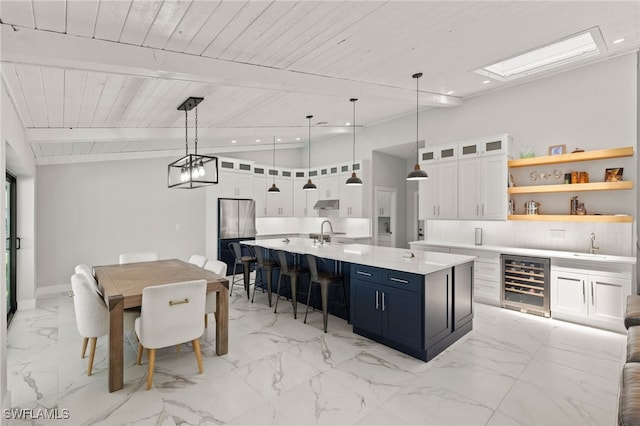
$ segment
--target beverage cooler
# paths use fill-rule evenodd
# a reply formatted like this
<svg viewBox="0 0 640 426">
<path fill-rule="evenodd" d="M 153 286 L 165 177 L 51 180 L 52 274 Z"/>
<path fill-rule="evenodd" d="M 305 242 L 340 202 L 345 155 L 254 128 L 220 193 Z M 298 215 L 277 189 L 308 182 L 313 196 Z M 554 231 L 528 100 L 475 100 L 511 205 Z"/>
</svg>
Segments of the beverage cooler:
<svg viewBox="0 0 640 426">
<path fill-rule="evenodd" d="M 546 317 L 550 317 L 550 259 L 545 258 L 527 257 L 501 254 L 502 275 L 501 292 L 501 305 L 505 308 Z"/>
</svg>

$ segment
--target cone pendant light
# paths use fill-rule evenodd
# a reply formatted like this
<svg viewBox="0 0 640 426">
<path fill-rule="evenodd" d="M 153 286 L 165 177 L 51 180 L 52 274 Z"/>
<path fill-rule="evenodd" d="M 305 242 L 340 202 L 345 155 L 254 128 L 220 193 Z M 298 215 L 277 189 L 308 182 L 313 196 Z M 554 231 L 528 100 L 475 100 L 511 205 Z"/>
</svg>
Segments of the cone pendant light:
<svg viewBox="0 0 640 426">
<path fill-rule="evenodd" d="M 416 163 L 413 171 L 412 171 L 407 175 L 406 180 L 423 180 L 428 179 L 428 175 L 425 170 L 421 170 L 419 163 L 419 153 L 418 134 L 419 124 L 418 115 L 419 105 L 418 98 L 419 94 L 418 85 L 418 79 L 424 74 L 420 73 L 412 74 L 412 78 L 416 78 Z"/>
<path fill-rule="evenodd" d="M 273 175 L 273 177 L 272 186 L 268 189 L 268 193 L 280 193 L 280 189 L 276 186 L 275 181 L 275 175 Z M 273 140 L 273 168 L 275 171 L 275 145 L 276 139 L 274 135 Z"/>
<path fill-rule="evenodd" d="M 346 180 L 346 185 L 353 186 L 359 186 L 363 184 L 362 180 L 357 177 L 355 170 L 353 168 L 355 165 L 355 103 L 359 99 L 353 98 L 349 99 L 353 104 L 353 120 L 352 124 L 353 132 L 353 154 L 352 161 L 353 159 L 352 167 L 352 175 Z"/>
<path fill-rule="evenodd" d="M 303 186 L 303 190 L 316 190 L 317 188 L 315 184 L 313 184 L 310 178 L 309 174 L 310 168 L 311 146 L 311 119 L 314 116 L 310 115 L 305 117 L 308 119 L 309 133 L 309 140 L 308 153 L 309 157 L 308 164 L 308 179 L 307 183 Z"/>
</svg>

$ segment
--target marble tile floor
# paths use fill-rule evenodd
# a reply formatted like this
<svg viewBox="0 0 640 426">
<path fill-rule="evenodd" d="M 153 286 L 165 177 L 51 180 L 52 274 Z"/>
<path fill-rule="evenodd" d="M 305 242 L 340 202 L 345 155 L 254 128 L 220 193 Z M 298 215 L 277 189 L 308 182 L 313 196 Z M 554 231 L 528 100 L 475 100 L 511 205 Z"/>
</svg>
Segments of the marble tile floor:
<svg viewBox="0 0 640 426">
<path fill-rule="evenodd" d="M 169 347 L 158 355 L 152 391 L 145 390 L 147 365 L 135 366 L 135 345 L 125 344 L 125 387 L 120 392 L 107 393 L 107 338 L 99 338 L 93 376 L 86 377 L 86 359 L 80 359 L 81 339 L 76 330 L 72 299 L 63 295 L 40 300 L 35 310 L 18 312 L 8 330 L 8 383 L 13 408 L 54 408 L 69 410 L 70 419 L 32 422 L 12 420 L 8 424 L 139 425 L 316 425 L 616 425 L 618 383 L 625 350 L 626 336 L 479 304 L 475 304 L 474 330 L 427 364 L 352 333 L 350 325 L 337 317 L 329 317 L 329 333 L 323 333 L 321 312 L 310 313 L 308 324 L 303 323 L 304 312 L 294 321 L 290 303 L 280 303 L 278 315 L 266 306 L 266 295 L 257 294 L 253 305 L 238 291 L 231 297 L 229 354 L 219 357 L 214 352 L 214 328 L 207 329 L 202 339 L 205 373 L 199 376 L 194 353 L 185 345 L 179 354 Z"/>
</svg>

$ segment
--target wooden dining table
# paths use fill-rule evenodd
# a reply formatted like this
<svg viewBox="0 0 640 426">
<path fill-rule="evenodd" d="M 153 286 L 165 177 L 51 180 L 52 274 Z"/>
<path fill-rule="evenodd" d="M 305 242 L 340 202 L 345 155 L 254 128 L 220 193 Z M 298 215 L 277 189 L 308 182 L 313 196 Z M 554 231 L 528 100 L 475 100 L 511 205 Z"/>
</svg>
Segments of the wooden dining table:
<svg viewBox="0 0 640 426">
<path fill-rule="evenodd" d="M 216 325 L 216 337 L 215 348 L 217 356 L 228 353 L 229 283 L 227 279 L 212 272 L 187 262 L 176 259 L 163 260 L 135 263 L 100 266 L 94 267 L 94 273 L 99 287 L 102 292 L 109 311 L 109 376 L 108 385 L 109 393 L 123 388 L 124 376 L 123 366 L 124 358 L 124 318 L 124 309 L 140 307 L 142 303 L 142 292 L 145 287 L 178 282 L 205 279 L 207 283 L 207 293 L 217 292 L 215 317 Z"/>
</svg>

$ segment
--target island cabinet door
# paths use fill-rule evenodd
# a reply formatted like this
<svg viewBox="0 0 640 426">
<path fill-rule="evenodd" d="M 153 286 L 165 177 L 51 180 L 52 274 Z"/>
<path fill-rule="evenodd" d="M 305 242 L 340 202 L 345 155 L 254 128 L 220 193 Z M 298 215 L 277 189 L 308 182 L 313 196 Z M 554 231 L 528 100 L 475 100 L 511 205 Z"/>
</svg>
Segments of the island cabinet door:
<svg viewBox="0 0 640 426">
<path fill-rule="evenodd" d="M 452 331 L 452 294 L 451 269 L 446 269 L 426 275 L 425 280 L 425 347 L 427 349 L 449 335 Z"/>
<path fill-rule="evenodd" d="M 377 335 L 381 335 L 382 325 L 381 305 L 382 291 L 382 286 L 370 282 L 352 279 L 351 284 L 353 288 L 351 289 L 352 295 L 352 315 L 351 320 L 354 326 Z"/>
<path fill-rule="evenodd" d="M 453 282 L 453 330 L 456 330 L 472 320 L 473 316 L 473 261 L 465 264 L 459 265 L 454 267 Z"/>
<path fill-rule="evenodd" d="M 423 341 L 422 324 L 420 320 L 422 317 L 422 301 L 420 293 L 385 286 L 380 302 L 380 307 L 383 313 L 382 328 L 382 336 L 409 347 L 419 349 L 423 347 Z"/>
</svg>

